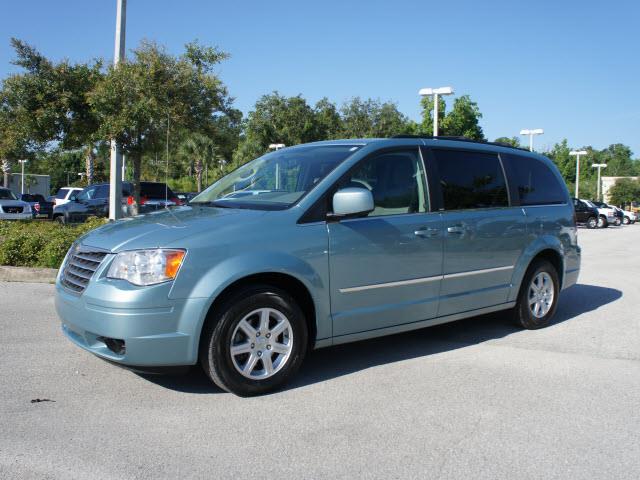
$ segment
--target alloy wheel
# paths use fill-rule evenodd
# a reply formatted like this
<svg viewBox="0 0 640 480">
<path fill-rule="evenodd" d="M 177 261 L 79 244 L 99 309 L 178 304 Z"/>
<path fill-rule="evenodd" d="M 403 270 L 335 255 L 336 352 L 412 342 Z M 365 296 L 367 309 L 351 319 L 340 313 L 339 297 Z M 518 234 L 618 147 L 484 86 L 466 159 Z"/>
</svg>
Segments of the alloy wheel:
<svg viewBox="0 0 640 480">
<path fill-rule="evenodd" d="M 529 287 L 528 298 L 529 308 L 534 317 L 541 318 L 545 316 L 552 308 L 555 294 L 553 281 L 551 277 L 548 273 L 543 271 L 534 276 Z"/>
<path fill-rule="evenodd" d="M 254 380 L 263 380 L 271 377 L 281 370 L 290 358 L 294 341 L 292 327 L 287 317 L 281 311 L 271 308 L 259 308 L 244 316 L 235 328 L 231 337 L 230 352 L 233 365 L 240 374 L 247 378 Z"/>
</svg>

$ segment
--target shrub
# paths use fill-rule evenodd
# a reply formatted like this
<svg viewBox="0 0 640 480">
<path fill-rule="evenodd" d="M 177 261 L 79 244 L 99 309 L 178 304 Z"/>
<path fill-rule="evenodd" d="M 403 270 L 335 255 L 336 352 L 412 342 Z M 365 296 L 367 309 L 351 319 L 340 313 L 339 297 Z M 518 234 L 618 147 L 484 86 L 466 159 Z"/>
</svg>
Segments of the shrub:
<svg viewBox="0 0 640 480">
<path fill-rule="evenodd" d="M 38 267 L 58 268 L 71 245 L 78 237 L 106 223 L 106 219 L 96 218 L 90 218 L 86 223 L 74 226 L 60 224 L 52 222 L 41 222 L 37 221 L 17 222 L 0 221 L 0 265 Z"/>
</svg>

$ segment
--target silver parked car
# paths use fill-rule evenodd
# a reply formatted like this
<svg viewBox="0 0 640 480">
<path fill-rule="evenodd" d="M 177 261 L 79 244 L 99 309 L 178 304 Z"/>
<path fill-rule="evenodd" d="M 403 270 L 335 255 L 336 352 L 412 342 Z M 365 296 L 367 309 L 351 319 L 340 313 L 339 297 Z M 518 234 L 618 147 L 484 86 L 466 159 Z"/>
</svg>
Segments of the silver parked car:
<svg viewBox="0 0 640 480">
<path fill-rule="evenodd" d="M 29 203 L 19 200 L 15 194 L 10 190 L 6 188 L 0 188 L 0 220 L 28 220 L 32 219 L 32 211 Z"/>
</svg>

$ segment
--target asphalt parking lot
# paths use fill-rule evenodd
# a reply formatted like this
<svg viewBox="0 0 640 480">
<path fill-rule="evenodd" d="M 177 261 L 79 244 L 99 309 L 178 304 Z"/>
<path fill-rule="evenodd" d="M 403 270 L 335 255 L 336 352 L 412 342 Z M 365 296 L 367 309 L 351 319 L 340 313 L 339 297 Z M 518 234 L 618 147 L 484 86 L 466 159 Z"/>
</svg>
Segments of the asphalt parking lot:
<svg viewBox="0 0 640 480">
<path fill-rule="evenodd" d="M 583 270 L 578 285 L 563 293 L 554 325 L 539 331 L 519 331 L 500 315 L 485 316 L 415 332 L 317 351 L 307 361 L 295 383 L 283 391 L 260 398 L 242 399 L 215 389 L 198 370 L 181 377 L 143 377 L 110 365 L 73 346 L 61 335 L 53 304 L 53 285 L 0 283 L 0 478 L 315 478 L 587 478 L 636 479 L 640 477 L 640 260 L 638 253 L 640 225 L 599 230 L 580 230 L 579 241 L 583 248 Z"/>
</svg>

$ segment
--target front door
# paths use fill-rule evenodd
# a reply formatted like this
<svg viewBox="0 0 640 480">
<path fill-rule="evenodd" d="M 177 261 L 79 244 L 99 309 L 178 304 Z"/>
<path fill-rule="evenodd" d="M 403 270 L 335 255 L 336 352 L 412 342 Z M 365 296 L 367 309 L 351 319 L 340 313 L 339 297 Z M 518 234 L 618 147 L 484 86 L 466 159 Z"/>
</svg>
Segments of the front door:
<svg viewBox="0 0 640 480">
<path fill-rule="evenodd" d="M 464 150 L 432 149 L 429 156 L 434 161 L 440 182 L 444 239 L 443 278 L 438 316 L 450 315 L 505 303 L 509 294 L 515 264 L 523 251 L 527 240 L 526 217 L 521 207 L 510 205 L 503 167 L 497 154 Z"/>
<path fill-rule="evenodd" d="M 328 224 L 331 298 L 334 337 L 388 327 L 433 318 L 437 312 L 442 266 L 442 225 L 439 213 L 431 213 L 428 190 L 420 150 L 416 147 L 378 153 L 363 160 L 340 183 L 339 188 L 349 187 L 368 188 L 374 197 L 375 210 L 363 218 L 348 219 Z"/>
</svg>

